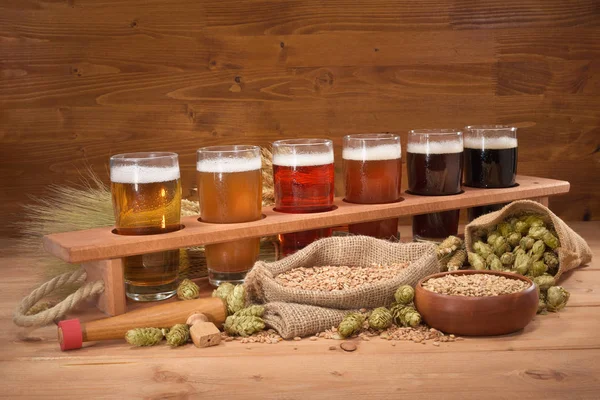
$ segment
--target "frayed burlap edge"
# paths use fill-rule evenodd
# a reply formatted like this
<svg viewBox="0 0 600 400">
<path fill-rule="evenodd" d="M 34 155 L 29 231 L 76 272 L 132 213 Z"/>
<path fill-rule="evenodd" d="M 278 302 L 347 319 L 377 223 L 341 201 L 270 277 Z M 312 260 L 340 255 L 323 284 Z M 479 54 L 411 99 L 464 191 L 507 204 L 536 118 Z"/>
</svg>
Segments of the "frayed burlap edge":
<svg viewBox="0 0 600 400">
<path fill-rule="evenodd" d="M 265 313 L 263 317 L 267 326 L 274 329 L 285 339 L 290 339 L 296 337 L 302 337 L 316 334 L 339 324 L 342 320 L 344 316 L 350 310 L 340 310 L 300 304 L 277 302 L 265 304 Z"/>
</svg>

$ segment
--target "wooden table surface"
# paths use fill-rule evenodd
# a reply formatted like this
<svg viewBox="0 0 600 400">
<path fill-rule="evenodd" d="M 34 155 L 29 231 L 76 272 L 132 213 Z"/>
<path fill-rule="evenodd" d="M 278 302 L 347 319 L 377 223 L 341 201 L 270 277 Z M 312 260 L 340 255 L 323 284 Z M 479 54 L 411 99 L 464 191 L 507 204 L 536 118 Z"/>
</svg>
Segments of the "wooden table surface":
<svg viewBox="0 0 600 400">
<path fill-rule="evenodd" d="M 351 353 L 328 348 L 341 342 L 322 339 L 283 342 L 271 345 L 230 342 L 204 350 L 190 346 L 174 349 L 164 346 L 149 348 L 132 348 L 122 341 L 97 343 L 77 351 L 60 352 L 54 325 L 28 333 L 12 324 L 11 315 L 18 299 L 29 292 L 36 281 L 35 264 L 11 254 L 11 240 L 1 240 L 4 273 L 0 290 L 0 397 L 23 397 L 76 398 L 90 397 L 129 398 L 199 398 L 235 396 L 241 398 L 313 399 L 358 396 L 362 398 L 427 398 L 488 399 L 492 398 L 549 399 L 599 398 L 600 394 L 600 249 L 600 222 L 572 223 L 572 227 L 586 239 L 594 251 L 594 261 L 589 265 L 567 274 L 559 283 L 572 293 L 568 307 L 560 313 L 538 316 L 523 332 L 495 338 L 468 338 L 461 342 L 443 343 L 438 347 L 406 342 L 390 342 L 375 338 L 370 341 L 357 341 L 358 349 Z M 91 308 L 85 305 L 77 316 L 90 319 L 101 316 Z"/>
</svg>

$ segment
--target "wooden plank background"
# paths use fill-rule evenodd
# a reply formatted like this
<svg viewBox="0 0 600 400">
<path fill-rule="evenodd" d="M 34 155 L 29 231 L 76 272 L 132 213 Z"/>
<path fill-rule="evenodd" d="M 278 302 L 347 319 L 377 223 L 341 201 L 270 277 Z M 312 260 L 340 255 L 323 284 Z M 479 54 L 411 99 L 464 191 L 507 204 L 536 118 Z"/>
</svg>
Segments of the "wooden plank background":
<svg viewBox="0 0 600 400">
<path fill-rule="evenodd" d="M 119 152 L 154 150 L 175 151 L 181 155 L 183 185 L 187 194 L 194 182 L 195 149 L 204 145 L 243 143 L 265 145 L 278 138 L 328 136 L 335 140 L 338 161 L 343 134 L 388 131 L 401 133 L 404 141 L 410 128 L 459 127 L 469 124 L 500 123 L 520 126 L 519 173 L 571 181 L 571 194 L 550 200 L 552 209 L 568 220 L 600 219 L 600 3 L 596 0 L 469 0 L 327 0 L 1 0 L 0 5 L 0 195 L 2 221 L 10 221 L 28 196 L 44 196 L 48 184 L 77 182 L 80 171 L 90 166 L 106 180 L 108 156 Z"/>
</svg>

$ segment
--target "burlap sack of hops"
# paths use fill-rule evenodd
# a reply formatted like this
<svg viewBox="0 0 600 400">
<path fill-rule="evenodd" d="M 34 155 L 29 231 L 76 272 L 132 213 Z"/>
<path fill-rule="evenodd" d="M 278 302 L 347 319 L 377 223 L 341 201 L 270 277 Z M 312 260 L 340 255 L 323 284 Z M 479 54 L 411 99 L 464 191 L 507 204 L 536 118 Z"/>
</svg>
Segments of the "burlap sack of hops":
<svg viewBox="0 0 600 400">
<path fill-rule="evenodd" d="M 372 308 L 390 304 L 393 300 L 393 294 L 398 287 L 405 284 L 414 286 L 421 278 L 440 271 L 435 252 L 435 245 L 422 243 L 395 243 L 364 236 L 350 236 L 348 237 L 332 237 L 319 240 L 294 254 L 278 261 L 269 263 L 258 261 L 245 279 L 245 285 L 250 301 L 257 303 L 282 302 L 303 304 L 338 309 L 347 309 Z M 296 267 L 331 266 L 349 266 L 364 267 L 376 264 L 387 265 L 409 261 L 410 264 L 389 279 L 372 283 L 366 283 L 358 287 L 345 290 L 323 291 L 308 290 L 286 287 L 277 282 L 275 276 Z"/>
<path fill-rule="evenodd" d="M 562 220 L 546 207 L 537 202 L 526 200 L 512 202 L 500 210 L 483 215 L 474 220 L 465 227 L 465 245 L 468 250 L 473 252 L 472 245 L 476 239 L 478 230 L 490 228 L 511 217 L 518 217 L 533 214 L 540 215 L 548 227 L 553 227 L 557 234 L 559 239 L 560 245 L 556 250 L 559 260 L 559 269 L 555 277 L 557 279 L 565 272 L 581 265 L 589 263 L 592 258 L 592 253 L 590 247 L 581 236 L 576 233 Z"/>
<path fill-rule="evenodd" d="M 290 339 L 296 337 L 303 337 L 313 335 L 335 326 L 337 327 L 342 320 L 344 316 L 350 310 L 340 310 L 292 303 L 274 302 L 265 304 L 265 313 L 263 317 L 267 326 L 274 329 L 285 339 Z"/>
</svg>

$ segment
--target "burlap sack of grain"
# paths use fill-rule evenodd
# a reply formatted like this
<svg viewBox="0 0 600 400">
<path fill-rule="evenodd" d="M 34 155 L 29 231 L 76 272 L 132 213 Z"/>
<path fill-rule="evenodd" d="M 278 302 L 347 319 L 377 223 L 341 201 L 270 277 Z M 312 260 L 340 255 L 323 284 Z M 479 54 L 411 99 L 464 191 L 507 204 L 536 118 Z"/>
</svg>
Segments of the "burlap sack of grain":
<svg viewBox="0 0 600 400">
<path fill-rule="evenodd" d="M 473 252 L 472 245 L 476 238 L 476 232 L 481 229 L 485 229 L 490 228 L 511 217 L 516 217 L 533 214 L 541 215 L 548 227 L 553 227 L 557 234 L 561 245 L 556 249 L 559 260 L 559 272 L 554 276 L 558 279 L 565 272 L 581 265 L 589 263 L 592 257 L 592 253 L 590 247 L 581 236 L 576 233 L 562 220 L 546 207 L 537 202 L 526 200 L 512 202 L 500 210 L 483 215 L 474 220 L 465 227 L 465 245 L 468 250 Z"/>
<path fill-rule="evenodd" d="M 414 286 L 421 278 L 440 271 L 435 252 L 435 245 L 422 243 L 395 243 L 364 236 L 350 236 L 348 237 L 332 237 L 319 240 L 294 254 L 275 262 L 258 261 L 245 279 L 245 285 L 250 301 L 257 303 L 282 302 L 303 304 L 338 309 L 347 309 L 372 308 L 390 304 L 393 300 L 393 294 L 400 285 L 408 284 Z M 376 264 L 387 265 L 409 261 L 409 265 L 387 280 L 365 284 L 359 287 L 345 290 L 325 291 L 305 290 L 283 286 L 275 279 L 277 275 L 296 267 L 331 266 L 351 266 L 364 267 Z"/>
<path fill-rule="evenodd" d="M 349 312 L 348 310 L 340 310 L 292 303 L 274 302 L 265 304 L 265 313 L 263 317 L 267 326 L 274 329 L 285 339 L 290 339 L 296 337 L 303 337 L 313 335 L 335 326 L 337 327 L 342 320 L 345 314 Z"/>
</svg>

